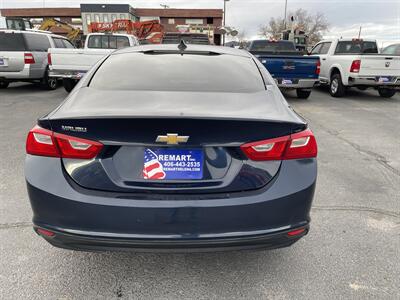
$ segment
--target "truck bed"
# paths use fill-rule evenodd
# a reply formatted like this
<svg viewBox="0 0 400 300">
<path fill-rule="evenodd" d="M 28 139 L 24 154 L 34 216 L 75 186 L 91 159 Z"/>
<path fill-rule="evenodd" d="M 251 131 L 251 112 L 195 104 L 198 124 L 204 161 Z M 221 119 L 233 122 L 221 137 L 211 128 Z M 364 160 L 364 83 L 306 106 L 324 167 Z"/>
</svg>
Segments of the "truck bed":
<svg viewBox="0 0 400 300">
<path fill-rule="evenodd" d="M 57 77 L 57 76 L 62 74 L 64 75 L 70 73 L 71 77 L 80 74 L 85 73 L 100 60 L 100 59 L 114 51 L 114 49 L 74 49 L 56 48 L 52 48 L 47 51 L 51 57 L 51 62 L 50 68 L 51 76 Z"/>
</svg>

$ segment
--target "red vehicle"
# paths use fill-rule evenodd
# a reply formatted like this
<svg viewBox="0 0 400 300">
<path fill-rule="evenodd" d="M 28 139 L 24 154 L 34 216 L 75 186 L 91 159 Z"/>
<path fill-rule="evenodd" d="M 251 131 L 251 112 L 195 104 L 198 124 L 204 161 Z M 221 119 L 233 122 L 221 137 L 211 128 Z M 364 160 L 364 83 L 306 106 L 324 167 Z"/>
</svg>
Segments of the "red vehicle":
<svg viewBox="0 0 400 300">
<path fill-rule="evenodd" d="M 93 33 L 100 32 L 124 32 L 135 35 L 141 43 L 144 41 L 148 43 L 155 44 L 160 44 L 162 40 L 164 33 L 164 29 L 162 25 L 156 20 L 141 22 L 133 22 L 127 19 L 119 19 L 111 23 L 103 22 L 92 22 L 89 26 L 89 32 Z"/>
</svg>

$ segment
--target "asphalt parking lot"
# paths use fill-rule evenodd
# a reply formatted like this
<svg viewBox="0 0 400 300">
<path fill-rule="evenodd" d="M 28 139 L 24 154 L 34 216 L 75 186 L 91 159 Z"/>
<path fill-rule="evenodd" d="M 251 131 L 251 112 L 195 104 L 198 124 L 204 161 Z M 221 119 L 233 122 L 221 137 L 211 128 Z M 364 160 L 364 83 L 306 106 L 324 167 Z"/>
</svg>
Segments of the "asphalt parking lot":
<svg viewBox="0 0 400 300">
<path fill-rule="evenodd" d="M 56 107 L 67 94 L 61 87 L 55 91 L 44 91 L 34 85 L 24 84 L 13 84 L 7 89 L 0 92 L 0 298 L 7 299 L 135 298 L 161 299 L 230 299 L 234 298 L 259 299 L 400 299 L 400 92 L 391 99 L 380 98 L 375 91 L 350 91 L 345 98 L 331 98 L 325 90 L 317 89 L 308 100 L 299 100 L 290 93 L 286 95 L 291 105 L 310 122 L 319 142 L 319 176 L 312 214 L 311 233 L 291 248 L 270 251 L 188 254 L 85 253 L 56 249 L 34 234 L 30 224 L 31 212 L 25 188 L 24 175 L 25 136 L 37 118 Z"/>
</svg>

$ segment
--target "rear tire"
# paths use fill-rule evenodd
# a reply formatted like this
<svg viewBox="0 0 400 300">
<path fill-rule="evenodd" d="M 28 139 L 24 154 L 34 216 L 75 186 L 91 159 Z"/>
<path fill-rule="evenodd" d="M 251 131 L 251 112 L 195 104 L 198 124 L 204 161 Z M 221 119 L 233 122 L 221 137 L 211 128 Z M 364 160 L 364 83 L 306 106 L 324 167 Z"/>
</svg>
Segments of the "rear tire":
<svg viewBox="0 0 400 300">
<path fill-rule="evenodd" d="M 309 98 L 309 97 L 311 93 L 311 91 L 309 90 L 300 89 L 296 89 L 296 93 L 298 98 L 301 99 L 305 99 Z"/>
<path fill-rule="evenodd" d="M 58 85 L 58 79 L 53 77 L 49 77 L 49 73 L 48 70 L 46 70 L 45 75 L 42 79 L 40 83 L 43 89 L 49 90 L 53 90 L 57 89 Z"/>
<path fill-rule="evenodd" d="M 66 78 L 64 79 L 63 80 L 63 84 L 64 88 L 68 93 L 71 92 L 78 82 L 78 81 L 71 79 Z"/>
<path fill-rule="evenodd" d="M 396 90 L 392 89 L 379 89 L 378 91 L 380 96 L 384 98 L 390 98 L 396 94 Z"/>
<path fill-rule="evenodd" d="M 1 81 L 0 82 L 0 89 L 5 89 L 9 86 L 9 82 Z"/>
<path fill-rule="evenodd" d="M 336 97 L 343 97 L 345 94 L 345 90 L 346 92 L 345 86 L 343 85 L 340 73 L 336 73 L 332 75 L 329 87 L 329 91 L 331 96 Z"/>
</svg>

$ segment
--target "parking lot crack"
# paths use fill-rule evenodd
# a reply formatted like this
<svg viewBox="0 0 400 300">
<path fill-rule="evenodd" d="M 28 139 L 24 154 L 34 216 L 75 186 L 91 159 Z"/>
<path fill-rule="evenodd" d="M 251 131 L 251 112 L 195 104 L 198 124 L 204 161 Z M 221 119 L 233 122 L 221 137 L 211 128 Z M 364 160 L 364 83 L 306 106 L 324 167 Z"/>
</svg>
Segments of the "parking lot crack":
<svg viewBox="0 0 400 300">
<path fill-rule="evenodd" d="M 317 206 L 312 206 L 312 210 L 331 211 L 352 211 L 365 212 L 369 212 L 379 214 L 396 218 L 400 218 L 400 213 L 374 208 L 363 206 Z"/>
<path fill-rule="evenodd" d="M 32 225 L 32 223 L 30 222 L 18 222 L 14 223 L 8 223 L 0 224 L 0 230 L 3 229 L 18 228 L 31 227 Z"/>
<path fill-rule="evenodd" d="M 320 124 L 317 125 L 322 128 L 324 131 L 333 136 L 334 136 L 349 145 L 360 153 L 363 154 L 367 155 L 371 157 L 386 169 L 388 170 L 395 175 L 400 177 L 400 170 L 397 169 L 390 165 L 389 161 L 383 156 L 379 154 L 369 150 L 364 149 L 359 145 L 347 139 L 340 135 L 340 132 L 329 129 Z"/>
</svg>

